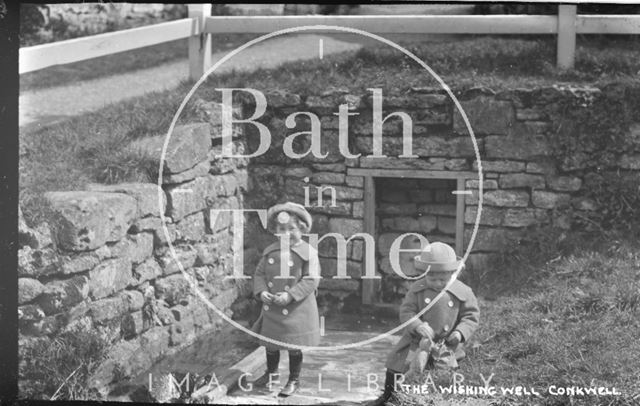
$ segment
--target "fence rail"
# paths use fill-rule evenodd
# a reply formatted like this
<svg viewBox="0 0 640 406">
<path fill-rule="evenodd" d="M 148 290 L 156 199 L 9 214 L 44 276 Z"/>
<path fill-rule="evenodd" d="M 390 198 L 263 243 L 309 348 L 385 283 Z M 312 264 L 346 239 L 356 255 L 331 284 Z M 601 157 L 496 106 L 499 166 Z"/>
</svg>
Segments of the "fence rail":
<svg viewBox="0 0 640 406">
<path fill-rule="evenodd" d="M 379 34 L 401 33 L 414 34 L 548 34 L 557 35 L 557 67 L 570 68 L 574 66 L 576 34 L 640 34 L 640 15 L 576 15 L 576 5 L 559 5 L 559 15 L 445 15 L 341 16 L 211 16 L 211 4 L 189 5 L 189 18 L 149 26 L 24 48 L 19 50 L 19 74 L 25 73 L 56 65 L 70 63 L 189 37 L 189 61 L 190 77 L 196 81 L 211 65 L 212 35 L 224 33 L 265 33 L 305 25 L 330 25 L 353 28 Z"/>
</svg>

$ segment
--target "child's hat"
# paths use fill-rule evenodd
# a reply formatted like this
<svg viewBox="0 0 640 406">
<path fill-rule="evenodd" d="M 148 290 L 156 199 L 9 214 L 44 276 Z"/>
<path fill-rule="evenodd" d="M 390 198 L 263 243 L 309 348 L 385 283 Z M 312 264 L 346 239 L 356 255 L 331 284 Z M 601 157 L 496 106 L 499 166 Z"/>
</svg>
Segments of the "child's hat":
<svg viewBox="0 0 640 406">
<path fill-rule="evenodd" d="M 419 256 L 414 257 L 415 267 L 420 270 L 425 270 L 429 269 L 434 272 L 448 272 L 457 270 L 461 262 L 461 258 L 456 256 L 454 249 L 447 244 L 440 242 L 434 242 L 427 245 L 422 251 Z"/>
<path fill-rule="evenodd" d="M 308 212 L 305 207 L 300 204 L 291 202 L 284 203 L 278 204 L 268 209 L 267 214 L 267 218 L 268 224 L 271 224 L 275 216 L 278 216 L 277 221 L 284 223 L 288 222 L 289 218 L 286 214 L 294 214 L 299 217 L 300 220 L 305 223 L 309 230 L 311 229 L 312 225 L 312 217 Z"/>
</svg>

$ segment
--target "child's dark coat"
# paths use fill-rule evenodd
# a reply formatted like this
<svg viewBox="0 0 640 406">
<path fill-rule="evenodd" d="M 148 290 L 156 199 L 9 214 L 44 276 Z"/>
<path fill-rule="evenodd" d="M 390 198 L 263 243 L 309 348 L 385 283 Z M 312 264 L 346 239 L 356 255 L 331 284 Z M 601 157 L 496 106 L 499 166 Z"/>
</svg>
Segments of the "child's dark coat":
<svg viewBox="0 0 640 406">
<path fill-rule="evenodd" d="M 285 306 L 279 306 L 274 303 L 262 305 L 261 315 L 253 326 L 253 331 L 269 338 L 291 344 L 297 345 L 314 346 L 318 345 L 320 337 L 318 310 L 315 295 L 320 279 L 316 278 L 302 278 L 310 274 L 311 267 L 317 267 L 310 275 L 320 276 L 319 261 L 316 250 L 303 241 L 291 248 L 289 267 L 290 279 L 275 278 L 280 275 L 281 252 L 279 243 L 275 243 L 269 246 L 264 250 L 253 278 L 254 282 L 253 293 L 259 301 L 261 292 L 267 291 L 273 294 L 287 291 L 294 299 Z M 270 350 L 288 348 L 261 340 L 260 344 Z"/>
<path fill-rule="evenodd" d="M 437 302 L 425 313 L 421 317 L 408 324 L 402 337 L 387 358 L 386 368 L 403 373 L 408 370 L 410 360 L 406 360 L 410 350 L 417 350 L 420 338 L 414 332 L 415 328 L 425 321 L 429 323 L 435 334 L 434 341 L 446 338 L 453 330 L 458 330 L 462 335 L 464 341 L 469 339 L 478 326 L 479 316 L 479 310 L 476 298 L 470 287 L 461 282 L 456 280 Z M 405 323 L 421 311 L 440 293 L 427 287 L 423 278 L 412 284 L 403 301 L 400 308 L 400 322 Z M 461 342 L 455 349 L 456 358 L 460 359 L 465 356 Z"/>
</svg>

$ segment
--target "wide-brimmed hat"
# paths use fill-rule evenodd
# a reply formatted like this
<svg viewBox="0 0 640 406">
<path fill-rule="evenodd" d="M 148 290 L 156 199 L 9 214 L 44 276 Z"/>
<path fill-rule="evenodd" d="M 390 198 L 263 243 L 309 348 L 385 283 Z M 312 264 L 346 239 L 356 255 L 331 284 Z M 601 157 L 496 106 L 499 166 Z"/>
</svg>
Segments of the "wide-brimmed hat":
<svg viewBox="0 0 640 406">
<path fill-rule="evenodd" d="M 428 269 L 433 272 L 447 272 L 456 271 L 460 265 L 462 259 L 456 255 L 455 250 L 447 244 L 440 242 L 434 242 L 427 245 L 418 256 L 414 257 L 415 267 L 420 270 L 426 270 Z"/>
<path fill-rule="evenodd" d="M 312 226 L 312 217 L 308 212 L 305 207 L 300 204 L 291 202 L 287 202 L 278 204 L 268 209 L 267 214 L 267 224 L 270 225 L 274 223 L 274 217 L 278 215 L 283 212 L 294 214 L 307 226 L 308 230 L 310 230 Z"/>
</svg>

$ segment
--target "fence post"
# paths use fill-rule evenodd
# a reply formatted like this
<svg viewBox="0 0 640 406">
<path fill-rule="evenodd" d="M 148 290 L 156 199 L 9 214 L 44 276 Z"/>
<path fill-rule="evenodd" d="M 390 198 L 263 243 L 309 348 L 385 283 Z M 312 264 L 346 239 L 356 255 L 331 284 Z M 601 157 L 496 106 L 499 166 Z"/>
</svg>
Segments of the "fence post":
<svg viewBox="0 0 640 406">
<path fill-rule="evenodd" d="M 189 38 L 189 75 L 191 79 L 195 81 L 199 79 L 211 65 L 211 55 L 212 51 L 211 42 L 211 34 L 202 32 L 204 28 L 205 18 L 211 15 L 211 4 L 188 4 L 188 17 L 198 20 L 197 29 L 198 34 Z"/>
<path fill-rule="evenodd" d="M 557 67 L 563 69 L 569 69 L 574 67 L 575 58 L 576 36 L 576 5 L 560 4 L 558 6 L 558 22 L 557 55 Z"/>
</svg>

